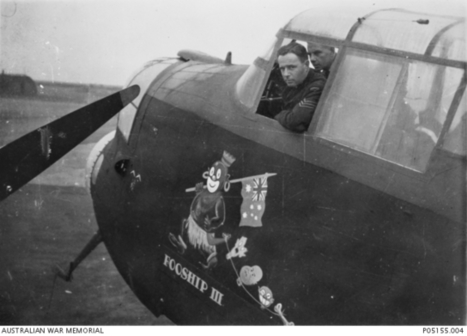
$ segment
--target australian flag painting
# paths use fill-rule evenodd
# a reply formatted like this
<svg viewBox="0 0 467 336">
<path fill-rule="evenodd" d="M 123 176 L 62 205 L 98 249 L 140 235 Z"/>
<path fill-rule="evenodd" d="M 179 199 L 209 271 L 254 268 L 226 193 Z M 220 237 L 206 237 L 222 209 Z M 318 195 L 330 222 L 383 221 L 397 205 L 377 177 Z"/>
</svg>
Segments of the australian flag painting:
<svg viewBox="0 0 467 336">
<path fill-rule="evenodd" d="M 276 174 L 265 173 L 265 174 L 242 179 L 242 188 L 241 193 L 243 200 L 240 211 L 241 211 L 241 220 L 239 226 L 261 227 L 262 225 L 261 219 L 266 207 L 266 198 L 268 185 L 267 182 L 268 177 Z"/>
</svg>

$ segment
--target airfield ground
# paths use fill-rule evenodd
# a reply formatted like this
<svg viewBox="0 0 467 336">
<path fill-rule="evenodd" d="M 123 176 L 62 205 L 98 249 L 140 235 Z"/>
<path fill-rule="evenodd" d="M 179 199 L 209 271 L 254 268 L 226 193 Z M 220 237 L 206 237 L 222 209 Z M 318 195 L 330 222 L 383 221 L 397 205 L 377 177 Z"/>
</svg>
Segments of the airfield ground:
<svg viewBox="0 0 467 336">
<path fill-rule="evenodd" d="M 90 196 L 84 185 L 84 170 L 87 156 L 96 141 L 115 128 L 116 122 L 114 118 L 49 169 L 0 204 L 0 325 L 172 325 L 171 321 L 163 316 L 156 318 L 136 298 L 121 277 L 112 262 L 103 243 L 98 246 L 75 271 L 73 281 L 69 284 L 59 279 L 54 283 L 53 265 L 58 264 L 63 268 L 73 260 L 97 230 Z M 84 105 L 78 102 L 52 101 L 31 98 L 25 99 L 0 97 L 0 147 L 26 133 Z"/>
</svg>

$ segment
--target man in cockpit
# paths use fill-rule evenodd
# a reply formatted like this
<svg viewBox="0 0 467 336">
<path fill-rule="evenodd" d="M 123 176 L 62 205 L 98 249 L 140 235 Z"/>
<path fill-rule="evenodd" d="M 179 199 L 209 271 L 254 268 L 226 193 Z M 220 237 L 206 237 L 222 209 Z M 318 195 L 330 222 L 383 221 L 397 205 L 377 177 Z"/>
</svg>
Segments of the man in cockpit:
<svg viewBox="0 0 467 336">
<path fill-rule="evenodd" d="M 307 130 L 312 118 L 325 84 L 326 79 L 324 75 L 310 68 L 307 51 L 305 47 L 295 42 L 289 44 L 280 48 L 278 52 L 278 57 L 277 61 L 283 78 L 287 86 L 282 93 L 282 109 L 274 118 L 284 127 L 295 132 L 303 132 Z"/>
<path fill-rule="evenodd" d="M 311 62 L 315 70 L 323 73 L 326 78 L 328 78 L 331 66 L 335 59 L 336 55 L 336 48 L 310 42 L 308 44 L 308 53 L 310 56 Z"/>
</svg>

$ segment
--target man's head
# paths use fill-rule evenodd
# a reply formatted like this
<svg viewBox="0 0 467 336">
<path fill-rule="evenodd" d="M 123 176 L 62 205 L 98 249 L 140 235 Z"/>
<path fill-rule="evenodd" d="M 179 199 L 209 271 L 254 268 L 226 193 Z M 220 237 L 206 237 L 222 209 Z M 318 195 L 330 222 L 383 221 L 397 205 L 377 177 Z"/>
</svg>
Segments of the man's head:
<svg viewBox="0 0 467 336">
<path fill-rule="evenodd" d="M 309 64 L 307 52 L 305 47 L 297 43 L 293 42 L 289 44 L 282 47 L 278 51 L 278 59 L 277 59 L 281 73 L 285 82 L 286 82 L 287 86 L 297 86 L 301 84 L 304 80 L 308 74 L 309 70 Z"/>
<path fill-rule="evenodd" d="M 329 71 L 332 64 L 335 59 L 336 53 L 334 48 L 314 43 L 308 43 L 308 53 L 310 54 L 311 62 L 314 68 L 318 71 L 324 70 L 325 71 Z"/>
</svg>

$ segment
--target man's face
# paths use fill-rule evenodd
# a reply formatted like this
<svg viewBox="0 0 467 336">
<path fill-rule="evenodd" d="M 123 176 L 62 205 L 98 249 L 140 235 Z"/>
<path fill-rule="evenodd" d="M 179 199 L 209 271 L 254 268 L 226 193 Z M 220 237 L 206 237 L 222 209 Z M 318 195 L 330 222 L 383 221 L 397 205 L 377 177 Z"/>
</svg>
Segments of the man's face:
<svg viewBox="0 0 467 336">
<path fill-rule="evenodd" d="M 278 57 L 278 62 L 280 70 L 284 80 L 288 86 L 297 86 L 303 82 L 307 75 L 309 70 L 309 61 L 301 62 L 298 56 L 292 53 L 287 54 Z"/>
<path fill-rule="evenodd" d="M 329 70 L 333 62 L 336 54 L 327 47 L 321 45 L 308 43 L 308 51 L 310 55 L 312 66 L 318 71 L 325 70 Z"/>
</svg>

